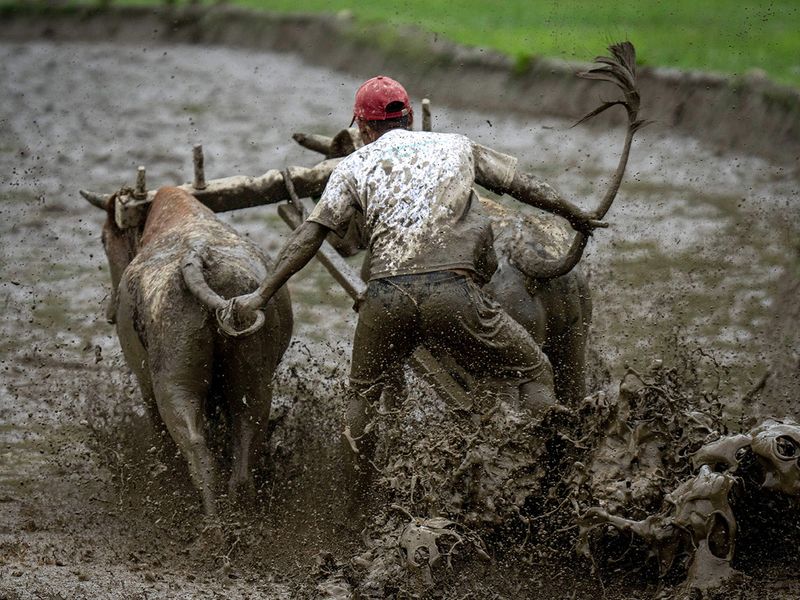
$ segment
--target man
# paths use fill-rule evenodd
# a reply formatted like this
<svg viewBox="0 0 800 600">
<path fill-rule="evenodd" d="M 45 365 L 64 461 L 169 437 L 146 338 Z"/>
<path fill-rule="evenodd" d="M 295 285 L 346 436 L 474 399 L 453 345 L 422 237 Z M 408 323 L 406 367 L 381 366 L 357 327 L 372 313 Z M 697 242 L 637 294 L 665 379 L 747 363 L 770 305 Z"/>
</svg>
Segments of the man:
<svg viewBox="0 0 800 600">
<path fill-rule="evenodd" d="M 517 379 L 522 403 L 536 416 L 555 403 L 551 365 L 531 336 L 480 289 L 496 267 L 490 223 L 473 192 L 473 183 L 567 218 L 574 228 L 587 233 L 597 225 L 587 214 L 559 197 L 549 186 L 516 170 L 517 159 L 476 144 L 461 135 L 411 131 L 413 116 L 407 92 L 398 82 L 380 75 L 365 82 L 356 93 L 353 118 L 366 145 L 344 159 L 334 170 L 319 203 L 282 249 L 274 271 L 254 293 L 234 300 L 240 315 L 264 306 L 275 292 L 313 257 L 330 231 L 343 235 L 356 212 L 363 218 L 370 256 L 367 296 L 361 301 L 353 346 L 346 436 L 359 457 L 357 467 L 366 468 L 374 450 L 374 434 L 364 431 L 380 398 L 386 378 L 421 344 L 445 350 L 467 369 Z"/>
</svg>

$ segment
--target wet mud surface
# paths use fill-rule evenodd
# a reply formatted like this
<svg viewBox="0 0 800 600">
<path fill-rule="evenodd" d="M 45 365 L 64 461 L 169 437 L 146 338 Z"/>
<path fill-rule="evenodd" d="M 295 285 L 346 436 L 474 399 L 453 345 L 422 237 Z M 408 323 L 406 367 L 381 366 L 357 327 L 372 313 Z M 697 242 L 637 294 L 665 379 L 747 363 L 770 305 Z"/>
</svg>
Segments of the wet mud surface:
<svg viewBox="0 0 800 600">
<path fill-rule="evenodd" d="M 276 376 L 273 450 L 258 510 L 226 516 L 221 531 L 204 522 L 181 463 L 151 438 L 137 388 L 123 362 L 114 330 L 103 319 L 109 280 L 99 236 L 103 215 L 77 196 L 79 187 L 108 192 L 133 181 L 137 165 L 146 165 L 151 186 L 190 180 L 192 143 L 204 143 L 207 177 L 256 174 L 286 165 L 315 163 L 318 158 L 290 141 L 294 131 L 332 134 L 348 123 L 352 94 L 360 81 L 301 63 L 292 56 L 187 46 L 125 46 L 33 43 L 0 45 L 0 304 L 0 344 L 0 597 L 17 598 L 288 598 L 315 595 L 319 581 L 326 581 L 328 597 L 336 597 L 328 576 L 338 564 L 363 551 L 362 542 L 344 518 L 335 456 L 354 319 L 349 298 L 315 262 L 290 284 L 296 317 L 294 340 Z M 800 173 L 752 157 L 716 154 L 697 140 L 651 134 L 646 129 L 637 136 L 623 187 L 607 218 L 613 227 L 595 234 L 583 263 L 593 292 L 593 385 L 620 380 L 626 364 L 643 368 L 659 356 L 666 364 L 690 346 L 714 357 L 720 400 L 733 411 L 768 371 L 772 373 L 748 410 L 752 414 L 798 417 L 798 253 Z M 446 110 L 433 99 L 434 129 L 464 133 L 481 143 L 519 156 L 521 163 L 588 208 L 597 203 L 615 163 L 624 132 L 573 129 L 563 120 L 520 120 L 502 115 Z M 609 597 L 652 597 L 657 591 L 652 576 L 614 573 L 601 584 L 585 563 L 554 560 L 552 553 L 522 550 L 488 564 L 472 562 L 449 582 L 453 597 L 543 597 L 598 597 L 604 584 Z M 753 579 L 739 590 L 740 597 L 798 597 L 795 561 L 766 556 L 748 571 Z M 227 214 L 224 218 L 274 255 L 287 233 L 273 206 Z M 602 376 L 601 362 L 610 368 L 610 377 Z"/>
</svg>

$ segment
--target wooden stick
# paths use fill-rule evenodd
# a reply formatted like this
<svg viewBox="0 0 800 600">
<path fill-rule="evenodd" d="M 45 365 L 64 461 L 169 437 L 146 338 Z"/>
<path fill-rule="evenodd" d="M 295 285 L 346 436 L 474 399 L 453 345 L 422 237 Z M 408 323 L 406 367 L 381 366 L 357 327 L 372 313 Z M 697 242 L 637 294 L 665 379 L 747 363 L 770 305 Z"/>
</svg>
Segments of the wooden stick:
<svg viewBox="0 0 800 600">
<path fill-rule="evenodd" d="M 283 170 L 273 169 L 257 177 L 237 176 L 207 181 L 204 190 L 194 189 L 193 184 L 185 184 L 178 187 L 190 193 L 215 212 L 221 212 L 277 203 L 290 199 L 284 180 Z M 341 159 L 330 159 L 319 163 L 312 167 L 289 167 L 290 178 L 299 197 L 320 196 L 332 171 Z M 83 190 L 79 191 L 84 198 L 91 198 L 92 203 L 97 206 L 108 202 L 112 195 Z M 137 212 L 141 212 L 141 206 L 152 201 L 157 190 L 149 190 L 136 202 Z M 123 221 L 135 224 L 135 219 L 126 217 Z"/>
<path fill-rule="evenodd" d="M 273 169 L 257 177 L 238 176 L 208 181 L 205 189 L 196 191 L 186 188 L 189 192 L 194 194 L 201 202 L 216 212 L 220 212 L 277 203 L 287 200 L 289 196 L 284 180 L 282 170 Z M 333 169 L 338 163 L 340 159 L 332 159 L 321 162 L 313 167 L 289 167 L 288 171 L 298 197 L 311 197 L 321 195 Z"/>
<path fill-rule="evenodd" d="M 453 408 L 468 411 L 472 409 L 472 399 L 468 393 L 435 358 L 427 348 L 419 346 L 409 359 L 409 364 L 417 375 L 424 380 Z M 336 251 L 326 240 L 317 254 L 317 258 L 354 301 L 361 297 L 366 290 L 366 285 L 358 274 Z M 295 205 L 286 203 L 278 206 L 278 215 L 294 230 L 302 223 L 299 209 Z M 302 199 L 298 204 L 303 204 Z"/>
<path fill-rule="evenodd" d="M 410 358 L 409 363 L 416 374 L 428 383 L 444 401 L 453 408 L 466 411 L 471 411 L 473 406 L 472 396 L 458 383 L 425 346 L 418 346 Z"/>
<path fill-rule="evenodd" d="M 134 191 L 134 197 L 138 200 L 144 199 L 147 195 L 146 188 L 146 171 L 144 166 L 139 166 L 137 170 L 137 174 L 135 186 Z"/>
<path fill-rule="evenodd" d="M 432 131 L 432 121 L 431 114 L 430 99 L 424 98 L 422 101 L 422 130 L 428 132 Z"/>
<path fill-rule="evenodd" d="M 282 172 L 285 186 L 289 195 L 289 202 L 297 209 L 301 220 L 305 220 L 306 217 L 303 204 L 297 194 L 288 169 L 284 169 Z"/>
<path fill-rule="evenodd" d="M 195 190 L 202 190 L 206 188 L 206 185 L 204 169 L 204 158 L 202 144 L 196 144 L 193 148 L 193 155 L 194 177 L 193 186 Z"/>
</svg>

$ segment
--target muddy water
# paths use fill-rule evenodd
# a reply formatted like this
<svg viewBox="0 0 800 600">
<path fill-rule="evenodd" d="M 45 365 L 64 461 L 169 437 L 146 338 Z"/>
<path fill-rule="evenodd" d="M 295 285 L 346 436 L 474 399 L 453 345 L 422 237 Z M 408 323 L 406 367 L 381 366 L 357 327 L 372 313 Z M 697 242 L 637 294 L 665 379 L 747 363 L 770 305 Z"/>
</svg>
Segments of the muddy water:
<svg viewBox="0 0 800 600">
<path fill-rule="evenodd" d="M 147 490 L 133 501 L 120 497 L 130 476 L 113 456 L 98 457 L 97 440 L 132 414 L 141 416 L 136 390 L 123 365 L 114 332 L 102 319 L 108 276 L 99 240 L 101 215 L 77 196 L 80 187 L 106 192 L 133 181 L 136 165 L 146 165 L 151 186 L 189 180 L 192 143 L 205 144 L 207 177 L 258 173 L 287 164 L 312 164 L 317 158 L 290 141 L 292 131 L 332 133 L 348 123 L 355 80 L 301 63 L 291 56 L 196 47 L 33 44 L 0 46 L 0 322 L 2 353 L 0 388 L 0 596 L 19 597 L 117 597 L 286 597 L 313 566 L 313 555 L 324 547 L 325 532 L 296 535 L 278 520 L 264 517 L 266 530 L 246 531 L 251 538 L 281 540 L 282 551 L 263 550 L 271 560 L 257 565 L 238 563 L 229 537 L 225 552 L 210 552 L 207 564 L 197 557 L 204 542 L 192 533 L 197 508 L 188 501 L 163 515 Z M 700 343 L 730 374 L 721 384 L 732 395 L 742 395 L 769 367 L 774 371 L 766 410 L 798 415 L 795 397 L 780 393 L 799 389 L 784 373 L 796 367 L 798 344 L 796 299 L 800 173 L 752 157 L 720 155 L 698 141 L 644 132 L 635 143 L 625 185 L 607 218 L 612 228 L 597 233 L 584 260 L 594 292 L 594 344 L 613 370 L 670 354 L 675 344 Z M 623 132 L 568 129 L 569 123 L 555 119 L 520 120 L 512 116 L 447 110 L 434 100 L 434 129 L 465 133 L 477 141 L 519 156 L 522 164 L 586 207 L 594 205 L 614 164 Z M 293 371 L 314 373 L 324 433 L 333 438 L 354 321 L 348 298 L 315 263 L 291 283 L 296 319 L 295 339 L 277 380 L 277 402 L 288 406 L 307 391 L 293 384 Z M 232 213 L 224 217 L 271 252 L 280 247 L 286 232 L 271 207 Z"/>
</svg>

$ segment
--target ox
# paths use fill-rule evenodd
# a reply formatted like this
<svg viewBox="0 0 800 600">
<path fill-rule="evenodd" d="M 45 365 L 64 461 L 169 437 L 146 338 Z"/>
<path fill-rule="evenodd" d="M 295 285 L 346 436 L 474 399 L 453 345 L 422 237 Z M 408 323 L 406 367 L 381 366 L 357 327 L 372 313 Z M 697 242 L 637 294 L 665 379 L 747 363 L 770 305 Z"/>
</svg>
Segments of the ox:
<svg viewBox="0 0 800 600">
<path fill-rule="evenodd" d="M 229 444 L 230 474 L 226 491 L 232 504 L 252 498 L 255 488 L 251 469 L 265 448 L 271 403 L 273 374 L 290 341 L 293 321 L 289 292 L 283 288 L 263 312 L 264 326 L 250 336 L 233 338 L 219 332 L 212 312 L 225 304 L 225 299 L 255 290 L 272 265 L 260 248 L 237 234 L 185 190 L 161 187 L 149 208 L 142 226 L 120 229 L 114 219 L 118 194 L 103 202 L 91 202 L 107 211 L 102 240 L 109 263 L 113 289 L 106 317 L 116 325 L 125 360 L 138 379 L 144 401 L 154 416 L 156 410 L 186 461 L 192 481 L 200 494 L 205 515 L 217 514 L 221 465 L 208 447 L 208 407 L 219 406 L 229 418 Z"/>
<path fill-rule="evenodd" d="M 508 314 L 523 326 L 543 349 L 553 368 L 555 395 L 564 406 L 577 407 L 586 394 L 586 348 L 592 313 L 591 297 L 586 278 L 580 269 L 574 268 L 581 256 L 583 248 L 558 257 L 546 257 L 541 245 L 529 237 L 526 243 L 529 247 L 526 252 L 497 240 L 495 244 L 498 256 L 498 267 L 486 287 Z M 494 230 L 503 227 L 495 221 Z"/>
</svg>

